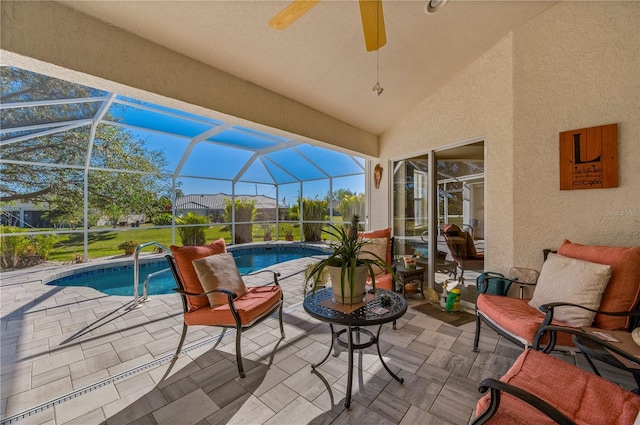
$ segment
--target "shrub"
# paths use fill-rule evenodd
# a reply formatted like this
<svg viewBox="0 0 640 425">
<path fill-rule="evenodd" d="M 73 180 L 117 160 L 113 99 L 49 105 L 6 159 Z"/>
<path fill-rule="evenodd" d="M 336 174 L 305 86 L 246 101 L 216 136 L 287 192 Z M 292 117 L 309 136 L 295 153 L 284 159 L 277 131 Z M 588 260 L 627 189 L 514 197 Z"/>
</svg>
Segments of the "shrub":
<svg viewBox="0 0 640 425">
<path fill-rule="evenodd" d="M 45 261 L 49 259 L 49 256 L 54 247 L 59 243 L 61 239 L 58 235 L 52 234 L 46 235 L 37 235 L 35 238 L 35 250 L 36 254 L 40 256 Z"/>
<path fill-rule="evenodd" d="M 253 221 L 254 221 L 257 211 L 253 200 L 235 198 L 234 203 L 227 199 L 223 216 L 225 222 L 232 222 L 233 220 L 232 208 L 235 208 L 235 238 L 234 243 L 237 244 L 252 242 Z"/>
<path fill-rule="evenodd" d="M 204 245 L 206 241 L 206 230 L 205 226 L 194 226 L 192 227 L 179 227 L 177 231 L 184 246 L 193 246 Z M 208 224 L 209 222 L 208 218 L 204 216 L 189 212 L 184 216 L 176 219 L 176 224 L 183 225 Z"/>
<path fill-rule="evenodd" d="M 328 201 L 317 199 L 309 199 L 305 198 L 302 199 L 303 207 L 303 228 L 304 240 L 310 242 L 317 242 L 321 240 L 321 234 L 323 223 L 310 223 L 307 221 L 323 221 L 327 220 L 327 215 Z"/>
<path fill-rule="evenodd" d="M 5 234 L 10 233 L 17 234 L 13 236 L 3 236 L 0 240 L 1 263 L 3 268 L 10 268 L 17 267 L 19 263 L 20 257 L 30 252 L 33 248 L 31 240 L 28 236 L 18 234 L 27 231 L 26 229 L 9 226 L 0 226 L 0 231 Z"/>
<path fill-rule="evenodd" d="M 156 215 L 153 220 L 153 224 L 157 226 L 171 225 L 172 223 L 173 218 L 172 214 L 166 213 L 161 213 L 157 215 Z"/>
</svg>

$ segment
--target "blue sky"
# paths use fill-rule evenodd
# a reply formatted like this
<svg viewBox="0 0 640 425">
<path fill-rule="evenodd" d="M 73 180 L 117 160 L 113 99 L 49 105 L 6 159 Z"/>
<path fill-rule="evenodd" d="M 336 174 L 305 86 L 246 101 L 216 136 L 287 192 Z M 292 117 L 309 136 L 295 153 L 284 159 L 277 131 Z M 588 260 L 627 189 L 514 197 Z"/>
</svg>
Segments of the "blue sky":
<svg viewBox="0 0 640 425">
<path fill-rule="evenodd" d="M 342 188 L 359 193 L 364 193 L 364 173 L 364 159 L 355 157 L 308 144 L 297 145 L 293 148 L 277 150 L 279 146 L 296 145 L 291 140 L 243 127 L 236 126 L 219 131 L 220 121 L 130 99 L 118 97 L 118 99 L 153 108 L 153 112 L 129 105 L 115 104 L 110 112 L 119 118 L 136 137 L 146 140 L 147 148 L 164 152 L 167 161 L 166 172 L 173 173 L 179 165 L 192 139 L 206 132 L 211 132 L 211 136 L 194 145 L 180 172 L 179 180 L 182 191 L 186 194 L 232 193 L 231 181 L 242 171 L 242 179 L 250 182 L 237 182 L 235 193 L 240 195 L 257 194 L 276 197 L 275 180 L 280 184 L 277 195 L 280 201 L 284 199 L 287 204 L 295 203 L 300 191 L 299 179 L 304 181 L 302 188 L 305 198 L 323 197 L 329 192 L 330 184 L 326 176 L 345 176 L 333 178 L 333 191 Z M 245 164 L 254 156 L 254 149 L 276 149 L 251 162 L 251 166 L 243 171 Z"/>
</svg>

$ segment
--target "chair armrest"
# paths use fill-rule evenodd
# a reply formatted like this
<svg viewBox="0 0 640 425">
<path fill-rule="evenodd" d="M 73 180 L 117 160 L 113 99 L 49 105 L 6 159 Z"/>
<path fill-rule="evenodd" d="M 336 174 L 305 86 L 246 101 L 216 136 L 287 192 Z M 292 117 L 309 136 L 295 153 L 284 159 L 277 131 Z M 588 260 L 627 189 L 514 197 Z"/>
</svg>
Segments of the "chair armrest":
<svg viewBox="0 0 640 425">
<path fill-rule="evenodd" d="M 547 313 L 553 313 L 554 308 L 563 306 L 576 307 L 593 312 L 597 314 L 607 315 L 614 316 L 623 317 L 627 317 L 640 316 L 640 310 L 636 310 L 625 312 L 614 312 L 599 310 L 592 309 L 581 305 L 571 303 L 563 302 L 557 302 L 541 305 L 539 308 L 542 312 Z"/>
<path fill-rule="evenodd" d="M 567 329 L 573 329 L 575 328 L 566 327 L 550 326 L 553 319 L 554 309 L 557 307 L 567 306 L 580 308 L 586 310 L 599 314 L 622 317 L 635 317 L 640 316 L 640 310 L 635 310 L 628 312 L 612 312 L 592 309 L 581 305 L 563 302 L 557 302 L 542 305 L 538 308 L 546 315 L 543 320 L 537 331 L 533 341 L 533 347 L 538 350 L 541 345 L 541 339 L 548 331 L 549 335 L 549 342 L 543 350 L 546 353 L 551 352 L 555 346 L 557 338 L 557 330 L 561 328 L 564 332 Z"/>
<path fill-rule="evenodd" d="M 274 285 L 279 286 L 278 277 L 282 275 L 278 272 L 273 270 L 267 269 L 262 269 L 242 276 L 252 276 L 257 275 L 261 273 L 271 273 L 273 276 L 273 282 L 269 282 L 257 285 L 252 286 L 254 287 L 258 287 Z"/>
<path fill-rule="evenodd" d="M 481 425 L 488 421 L 495 413 L 499 407 L 501 394 L 503 392 L 507 393 L 527 403 L 540 411 L 560 425 L 576 425 L 576 423 L 544 400 L 518 387 L 492 378 L 484 379 L 480 384 L 479 391 L 484 394 L 490 389 L 490 404 L 487 410 L 477 417 L 472 425 Z"/>
<path fill-rule="evenodd" d="M 216 289 L 208 291 L 201 293 L 193 293 L 185 291 L 179 288 L 173 288 L 173 290 L 181 295 L 181 296 L 186 297 L 191 296 L 195 297 L 208 295 L 208 294 L 217 292 L 226 294 L 228 297 L 228 303 L 233 310 L 236 310 L 233 304 L 233 300 L 239 296 L 234 292 L 229 290 L 223 289 Z M 185 311 L 186 313 L 186 306 Z"/>
<path fill-rule="evenodd" d="M 617 346 L 588 333 L 581 329 L 560 327 L 562 326 L 549 325 L 544 328 L 545 331 L 563 332 L 578 336 L 582 338 L 593 342 L 609 350 L 634 363 L 639 363 L 640 361 L 638 358 L 626 351 L 622 350 Z"/>
<path fill-rule="evenodd" d="M 216 289 L 200 293 L 194 293 L 188 292 L 178 288 L 173 288 L 173 292 L 174 291 L 184 296 L 203 296 L 216 292 L 224 293 L 230 296 L 234 299 L 238 297 L 238 295 L 234 292 L 229 290 L 223 289 Z"/>
<path fill-rule="evenodd" d="M 242 276 L 251 276 L 256 275 L 262 273 L 271 273 L 278 277 L 281 275 L 280 272 L 274 271 L 276 270 L 266 269 L 262 269 L 245 275 Z"/>
<path fill-rule="evenodd" d="M 510 282 L 509 285 L 513 283 L 521 283 L 516 279 L 512 279 L 507 277 L 495 276 L 494 276 L 489 275 L 484 277 L 484 278 L 481 282 L 481 287 L 478 293 L 482 294 L 486 293 L 489 287 L 488 281 L 491 279 L 498 279 Z"/>
</svg>

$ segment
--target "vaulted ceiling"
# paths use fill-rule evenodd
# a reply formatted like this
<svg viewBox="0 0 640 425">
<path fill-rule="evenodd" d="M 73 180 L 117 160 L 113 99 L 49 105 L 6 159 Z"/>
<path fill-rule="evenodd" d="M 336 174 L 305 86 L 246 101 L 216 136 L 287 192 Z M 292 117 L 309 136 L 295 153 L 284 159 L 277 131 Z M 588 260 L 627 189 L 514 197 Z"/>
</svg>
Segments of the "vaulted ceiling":
<svg viewBox="0 0 640 425">
<path fill-rule="evenodd" d="M 387 44 L 377 52 L 366 52 L 357 1 L 323 0 L 284 31 L 269 28 L 268 21 L 287 5 L 287 1 L 254 0 L 245 1 L 64 1 L 60 3 L 199 61 L 297 101 L 368 132 L 380 134 L 397 122 L 409 110 L 434 92 L 506 35 L 554 3 L 550 1 L 469 1 L 451 0 L 437 13 L 428 15 L 425 11 L 426 1 L 384 0 L 383 5 Z M 377 60 L 379 60 L 379 83 L 385 90 L 379 97 L 371 89 L 377 81 Z"/>
</svg>

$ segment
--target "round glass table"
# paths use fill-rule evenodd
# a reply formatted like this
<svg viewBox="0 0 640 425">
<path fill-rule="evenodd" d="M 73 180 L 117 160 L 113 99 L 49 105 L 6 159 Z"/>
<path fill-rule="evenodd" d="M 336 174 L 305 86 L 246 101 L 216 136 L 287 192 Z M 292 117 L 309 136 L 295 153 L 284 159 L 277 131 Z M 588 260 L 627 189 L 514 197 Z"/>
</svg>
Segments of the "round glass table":
<svg viewBox="0 0 640 425">
<path fill-rule="evenodd" d="M 329 349 L 326 355 L 320 362 L 311 365 L 313 370 L 327 361 L 333 348 L 334 342 L 343 347 L 348 349 L 348 370 L 347 389 L 345 401 L 345 407 L 350 408 L 353 373 L 353 351 L 370 347 L 375 344 L 380 361 L 388 373 L 396 380 L 402 384 L 403 379 L 392 372 L 384 361 L 378 343 L 382 325 L 391 322 L 395 322 L 399 318 L 403 316 L 407 309 L 407 303 L 403 296 L 394 292 L 380 289 L 376 289 L 376 297 L 365 303 L 360 307 L 350 312 L 346 308 L 339 312 L 340 305 L 335 305 L 335 309 L 331 307 L 333 295 L 333 291 L 331 287 L 318 290 L 306 296 L 303 303 L 304 310 L 313 317 L 321 321 L 329 323 L 332 335 Z M 361 327 L 379 325 L 376 335 Z M 347 328 L 336 331 L 333 325 L 340 325 Z M 346 333 L 347 342 L 339 338 Z M 387 305 L 380 297 L 390 300 Z"/>
</svg>

